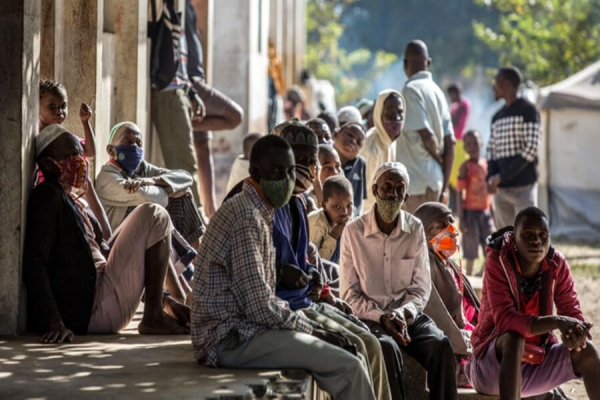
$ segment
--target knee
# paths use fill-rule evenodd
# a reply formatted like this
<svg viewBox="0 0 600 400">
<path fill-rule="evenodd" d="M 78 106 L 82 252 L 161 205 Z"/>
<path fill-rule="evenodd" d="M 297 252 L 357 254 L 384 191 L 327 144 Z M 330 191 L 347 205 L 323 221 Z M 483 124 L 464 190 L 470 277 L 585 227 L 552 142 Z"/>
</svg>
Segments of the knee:
<svg viewBox="0 0 600 400">
<path fill-rule="evenodd" d="M 237 103 L 231 102 L 230 106 L 228 107 L 224 113 L 226 118 L 229 123 L 229 129 L 233 129 L 237 127 L 237 126 L 241 124 L 244 116 L 244 112 L 242 108 Z"/>
<path fill-rule="evenodd" d="M 433 348 L 435 354 L 446 356 L 454 359 L 454 351 L 450 340 L 447 336 L 443 336 L 431 344 Z"/>
<path fill-rule="evenodd" d="M 574 369 L 577 374 L 582 375 L 589 373 L 587 372 L 597 371 L 600 366 L 600 358 L 596 348 L 595 347 L 592 342 L 588 340 L 586 343 L 586 348 L 582 349 L 579 352 L 575 351 L 571 351 L 570 353 Z"/>
<path fill-rule="evenodd" d="M 517 333 L 513 332 L 507 332 L 499 337 L 496 342 L 496 352 L 500 361 L 502 360 L 504 356 L 511 354 L 515 356 L 520 360 L 523 356 L 525 343 L 525 338 Z"/>
<path fill-rule="evenodd" d="M 162 206 L 158 204 L 154 203 L 145 203 L 140 205 L 135 209 L 140 219 L 144 221 L 152 222 L 153 225 L 158 225 L 165 228 L 169 228 L 171 224 L 170 217 L 166 209 Z"/>
</svg>

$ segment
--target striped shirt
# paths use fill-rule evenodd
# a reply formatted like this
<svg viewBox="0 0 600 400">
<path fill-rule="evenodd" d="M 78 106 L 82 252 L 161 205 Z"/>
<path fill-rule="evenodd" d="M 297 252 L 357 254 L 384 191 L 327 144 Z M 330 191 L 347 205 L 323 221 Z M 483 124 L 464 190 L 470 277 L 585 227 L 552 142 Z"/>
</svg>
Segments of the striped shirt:
<svg viewBox="0 0 600 400">
<path fill-rule="evenodd" d="M 232 331 L 236 332 L 242 341 L 249 340 L 269 329 L 285 329 L 308 333 L 312 332 L 312 323 L 303 316 L 290 310 L 288 304 L 275 296 L 276 273 L 275 268 L 275 251 L 272 239 L 273 228 L 272 223 L 274 212 L 251 182 L 245 181 L 243 185 L 243 191 L 223 204 L 212 218 L 206 232 L 203 236 L 193 281 L 192 326 L 192 342 L 196 359 L 210 366 L 217 366 L 217 345 Z"/>
</svg>

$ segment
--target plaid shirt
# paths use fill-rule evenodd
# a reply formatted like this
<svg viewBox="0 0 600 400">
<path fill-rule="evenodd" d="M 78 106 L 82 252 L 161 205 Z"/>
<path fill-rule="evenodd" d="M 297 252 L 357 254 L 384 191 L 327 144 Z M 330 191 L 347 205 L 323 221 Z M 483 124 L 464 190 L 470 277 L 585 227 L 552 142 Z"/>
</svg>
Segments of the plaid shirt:
<svg viewBox="0 0 600 400">
<path fill-rule="evenodd" d="M 290 310 L 288 304 L 275 296 L 276 275 L 275 270 L 275 251 L 272 240 L 272 230 L 273 210 L 263 199 L 253 184 L 245 180 L 242 192 L 224 203 L 211 220 L 198 251 L 199 255 L 193 282 L 192 327 L 192 341 L 196 359 L 210 366 L 217 366 L 217 345 L 232 331 L 237 332 L 241 341 L 248 340 L 270 329 L 285 329 L 308 333 L 312 333 L 312 324 L 305 317 Z"/>
<path fill-rule="evenodd" d="M 509 157 L 520 156 L 532 164 L 537 157 L 538 145 L 540 137 L 540 118 L 535 106 L 523 98 L 519 98 L 509 106 L 501 109 L 493 118 L 492 122 L 491 135 L 488 147 L 488 160 L 492 161 Z"/>
</svg>

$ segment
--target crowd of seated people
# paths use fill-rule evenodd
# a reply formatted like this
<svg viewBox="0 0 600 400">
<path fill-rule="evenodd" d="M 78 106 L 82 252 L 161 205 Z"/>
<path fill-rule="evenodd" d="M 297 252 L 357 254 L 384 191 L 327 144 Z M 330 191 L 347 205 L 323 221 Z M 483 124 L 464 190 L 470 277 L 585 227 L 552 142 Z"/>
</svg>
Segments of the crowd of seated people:
<svg viewBox="0 0 600 400">
<path fill-rule="evenodd" d="M 228 195 L 207 224 L 192 195 L 193 179 L 189 172 L 158 167 L 144 160 L 142 135 L 135 122 L 121 122 L 111 130 L 107 150 L 109 161 L 102 166 L 94 184 L 86 157 L 95 156 L 93 133 L 87 123 L 92 110 L 83 105 L 80 114 L 86 138 L 84 143 L 61 125 L 67 116 L 66 89 L 55 82 L 41 82 L 40 131 L 34 144 L 39 177 L 29 197 L 23 270 L 28 299 L 28 328 L 40 334 L 43 343 L 62 343 L 88 333 L 117 333 L 130 323 L 143 300 L 143 316 L 137 330 L 142 334 L 190 334 L 196 360 L 210 367 L 302 369 L 311 373 L 320 389 L 335 399 L 410 399 L 403 380 L 406 357 L 411 357 L 425 369 L 430 399 L 458 399 L 458 387 L 472 387 L 479 393 L 512 400 L 531 395 L 537 398 L 566 398 L 556 387 L 572 379 L 582 378 L 590 399 L 600 398 L 600 359 L 590 337 L 591 322 L 585 322 L 565 257 L 551 245 L 548 217 L 536 207 L 525 208 L 515 217 L 514 226 L 501 227 L 487 239 L 482 298 L 478 298 L 458 256 L 461 235 L 451 208 L 440 202 L 420 202 L 412 215 L 407 209 L 413 176 L 396 154 L 396 139 L 404 134 L 405 109 L 415 113 L 410 98 L 393 89 L 382 91 L 369 111 L 373 126 L 367 130 L 359 109 L 350 106 L 326 116 L 333 124 L 320 118 L 302 121 L 294 118 L 279 125 L 268 135 L 248 134 L 230 181 Z M 193 272 L 177 265 L 182 254 L 193 254 Z M 473 151 L 473 166 L 484 165 Z M 459 179 L 468 178 L 465 166 Z"/>
</svg>

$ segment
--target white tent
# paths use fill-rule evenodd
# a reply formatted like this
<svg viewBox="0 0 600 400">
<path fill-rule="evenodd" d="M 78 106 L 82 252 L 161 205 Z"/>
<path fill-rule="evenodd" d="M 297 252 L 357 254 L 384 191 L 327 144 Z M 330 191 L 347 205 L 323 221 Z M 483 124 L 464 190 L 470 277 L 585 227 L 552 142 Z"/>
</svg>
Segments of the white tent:
<svg viewBox="0 0 600 400">
<path fill-rule="evenodd" d="M 541 89 L 538 104 L 541 110 L 543 132 L 539 152 L 539 172 L 540 206 L 550 212 L 551 230 L 554 235 L 577 239 L 600 239 L 600 60 L 563 81 Z"/>
</svg>

